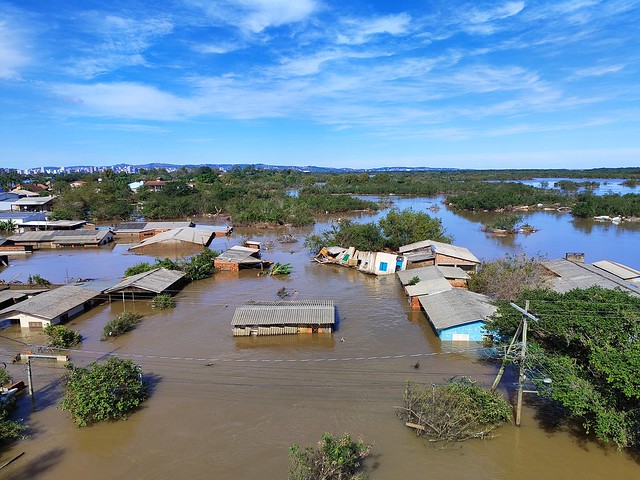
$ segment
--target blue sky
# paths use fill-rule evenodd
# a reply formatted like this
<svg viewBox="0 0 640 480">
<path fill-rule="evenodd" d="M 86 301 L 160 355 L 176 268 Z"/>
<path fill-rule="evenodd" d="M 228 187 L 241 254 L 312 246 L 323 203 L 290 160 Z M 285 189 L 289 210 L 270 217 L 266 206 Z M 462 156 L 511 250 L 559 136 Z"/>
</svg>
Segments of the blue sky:
<svg viewBox="0 0 640 480">
<path fill-rule="evenodd" d="M 640 165 L 640 0 L 468 0 L 343 1 L 323 0 L 192 0 L 148 1 L 0 0 L 0 167 L 24 168 L 41 166 L 100 165 L 120 163 L 253 163 L 358 167 L 409 166 L 476 168 L 584 168 Z"/>
</svg>

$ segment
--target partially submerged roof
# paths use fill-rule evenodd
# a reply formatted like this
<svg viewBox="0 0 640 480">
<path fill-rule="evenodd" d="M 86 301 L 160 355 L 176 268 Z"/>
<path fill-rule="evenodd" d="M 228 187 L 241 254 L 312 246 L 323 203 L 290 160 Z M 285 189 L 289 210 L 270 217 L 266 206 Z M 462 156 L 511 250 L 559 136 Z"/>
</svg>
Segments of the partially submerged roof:
<svg viewBox="0 0 640 480">
<path fill-rule="evenodd" d="M 7 318 L 12 314 L 17 313 L 22 313 L 42 318 L 47 320 L 51 320 L 98 296 L 99 292 L 86 288 L 81 284 L 69 284 L 58 288 L 52 289 L 16 304 L 0 310 L 0 317 Z"/>
<path fill-rule="evenodd" d="M 479 321 L 485 321 L 496 312 L 497 307 L 490 303 L 489 297 L 463 289 L 452 289 L 452 290 L 432 295 L 419 296 L 419 300 L 422 307 L 428 316 L 431 322 L 437 330 L 441 330 Z"/>
<path fill-rule="evenodd" d="M 89 244 L 100 243 L 105 236 L 112 234 L 111 230 L 86 230 L 81 229 L 77 230 L 60 230 L 30 231 L 13 235 L 7 239 L 13 242 L 51 242 L 57 244 Z"/>
<path fill-rule="evenodd" d="M 174 244 L 178 243 L 202 245 L 204 247 L 209 246 L 216 233 L 210 230 L 187 227 L 182 228 L 172 229 L 157 234 L 152 237 L 143 240 L 138 244 L 132 246 L 128 249 L 131 250 L 136 249 L 152 245 L 173 243 Z"/>
<path fill-rule="evenodd" d="M 585 289 L 596 286 L 608 289 L 620 288 L 635 295 L 640 295 L 640 291 L 639 286 L 628 282 L 600 268 L 587 264 L 574 262 L 564 259 L 556 259 L 543 262 L 541 263 L 556 276 L 551 278 L 550 283 L 552 289 L 560 293 L 565 293 L 576 288 Z"/>
<path fill-rule="evenodd" d="M 259 257 L 259 253 L 258 249 L 236 245 L 232 247 L 228 250 L 216 257 L 216 261 L 220 261 L 243 264 L 255 264 L 263 262 Z"/>
<path fill-rule="evenodd" d="M 450 290 L 453 288 L 436 266 L 429 266 L 420 268 L 406 270 L 397 272 L 397 274 L 408 295 L 415 296 L 433 294 Z M 419 282 L 414 285 L 409 285 L 414 277 L 418 277 Z"/>
<path fill-rule="evenodd" d="M 640 278 L 640 271 L 634 269 L 625 265 L 615 262 L 608 260 L 603 260 L 592 263 L 594 266 L 603 270 L 620 278 L 624 280 L 632 280 Z"/>
<path fill-rule="evenodd" d="M 301 300 L 299 301 L 278 301 L 274 302 L 260 301 L 250 301 L 236 308 L 232 322 L 232 327 L 261 325 L 265 326 L 278 325 L 333 325 L 335 321 L 335 306 L 333 300 Z"/>
<path fill-rule="evenodd" d="M 459 267 L 449 266 L 441 266 L 437 266 L 437 267 L 446 279 L 460 279 L 469 280 L 470 276 L 463 270 Z"/>
<path fill-rule="evenodd" d="M 169 270 L 162 268 L 157 268 L 152 270 L 131 276 L 126 278 L 117 284 L 105 290 L 105 293 L 112 293 L 127 289 L 143 290 L 149 292 L 159 294 L 171 289 L 171 287 L 183 279 L 186 274 L 179 271 Z"/>
<path fill-rule="evenodd" d="M 428 250 L 430 248 L 435 253 L 476 263 L 480 263 L 479 259 L 465 247 L 448 244 L 431 240 L 426 240 L 402 246 L 399 248 L 399 252 L 404 254 L 416 251 Z"/>
<path fill-rule="evenodd" d="M 166 230 L 189 227 L 195 227 L 194 223 L 190 221 L 172 222 L 122 222 L 114 229 L 118 233 L 138 233 L 149 230 Z"/>
</svg>

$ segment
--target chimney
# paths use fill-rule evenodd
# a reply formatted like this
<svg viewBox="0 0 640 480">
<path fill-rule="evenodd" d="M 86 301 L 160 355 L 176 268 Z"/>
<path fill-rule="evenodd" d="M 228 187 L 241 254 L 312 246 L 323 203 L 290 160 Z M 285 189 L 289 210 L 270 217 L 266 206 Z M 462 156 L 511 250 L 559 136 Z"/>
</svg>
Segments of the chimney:
<svg viewBox="0 0 640 480">
<path fill-rule="evenodd" d="M 570 253 L 566 253 L 565 258 L 567 260 L 576 263 L 583 263 L 585 262 L 584 257 L 584 253 L 568 252 Z"/>
</svg>

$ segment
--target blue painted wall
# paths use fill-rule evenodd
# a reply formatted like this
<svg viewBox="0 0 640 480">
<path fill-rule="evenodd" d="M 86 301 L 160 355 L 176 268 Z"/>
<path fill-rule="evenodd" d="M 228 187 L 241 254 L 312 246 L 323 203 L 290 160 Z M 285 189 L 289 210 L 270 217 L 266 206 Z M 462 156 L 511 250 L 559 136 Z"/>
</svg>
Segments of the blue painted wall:
<svg viewBox="0 0 640 480">
<path fill-rule="evenodd" d="M 483 337 L 486 333 L 483 321 L 477 321 L 453 327 L 452 327 L 438 331 L 436 330 L 441 340 L 446 341 L 453 341 L 453 334 L 469 334 L 469 341 L 482 341 Z"/>
</svg>

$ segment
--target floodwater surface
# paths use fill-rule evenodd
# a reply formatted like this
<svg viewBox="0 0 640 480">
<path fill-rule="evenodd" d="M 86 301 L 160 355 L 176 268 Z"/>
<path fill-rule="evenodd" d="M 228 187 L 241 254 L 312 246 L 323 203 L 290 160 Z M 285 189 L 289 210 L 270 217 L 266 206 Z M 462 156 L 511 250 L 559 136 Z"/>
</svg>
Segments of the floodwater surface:
<svg viewBox="0 0 640 480">
<path fill-rule="evenodd" d="M 2 463 L 23 451 L 25 455 L 1 471 L 6 479 L 176 479 L 282 479 L 287 477 L 289 445 L 314 445 L 324 432 L 359 434 L 374 447 L 366 465 L 370 479 L 564 479 L 639 478 L 640 465 L 627 454 L 603 447 L 567 429 L 554 429 L 552 419 L 542 415 L 529 394 L 521 428 L 505 424 L 494 440 L 465 442 L 441 449 L 415 437 L 396 416 L 394 407 L 400 404 L 407 379 L 427 385 L 442 383 L 457 375 L 468 375 L 489 386 L 497 369 L 481 355 L 481 344 L 441 343 L 420 312 L 411 312 L 395 276 L 372 277 L 347 268 L 314 264 L 303 245 L 303 235 L 328 227 L 324 222 L 313 229 L 283 229 L 279 231 L 240 229 L 230 238 L 216 239 L 211 247 L 220 251 L 249 237 L 267 243 L 263 258 L 293 265 L 292 275 L 280 278 L 258 276 L 256 271 L 222 272 L 209 279 L 190 284 L 176 296 L 177 307 L 169 311 L 154 311 L 146 301 L 105 303 L 72 320 L 71 326 L 83 335 L 81 350 L 70 352 L 73 363 L 86 364 L 112 353 L 130 358 L 141 365 L 153 390 L 149 400 L 127 420 L 76 429 L 66 413 L 57 408 L 61 395 L 60 378 L 63 367 L 34 360 L 35 399 L 20 398 L 18 415 L 29 425 L 29 437 L 2 450 Z M 455 214 L 442 206 L 436 215 L 459 244 L 469 247 L 477 256 L 488 259 L 519 252 L 557 257 L 568 251 L 585 251 L 588 262 L 607 257 L 640 268 L 636 248 L 639 228 L 579 222 L 568 215 L 543 212 L 530 214 L 527 220 L 541 231 L 506 242 L 480 232 L 481 216 Z M 284 286 L 297 299 L 334 299 L 340 322 L 335 334 L 233 338 L 230 326 L 235 307 L 248 300 L 278 300 L 277 291 Z M 0 273 L 2 280 L 25 279 L 35 273 L 57 283 L 69 278 L 119 279 L 127 267 L 153 257 L 129 254 L 123 245 L 95 250 L 39 251 L 26 258 L 11 258 L 11 265 Z M 107 342 L 99 341 L 103 325 L 125 309 L 139 311 L 145 318 L 137 329 Z M 42 332 L 20 332 L 13 327 L 0 332 L 0 352 L 5 362 L 27 344 L 44 344 Z M 438 199 L 395 199 L 398 206 L 423 210 L 438 204 Z M 301 238 L 294 244 L 278 244 L 275 236 L 286 231 Z M 25 378 L 22 364 L 7 366 L 15 378 Z M 504 378 L 505 395 L 510 396 L 514 378 Z M 357 221 L 369 221 L 378 217 L 364 214 Z"/>
</svg>

